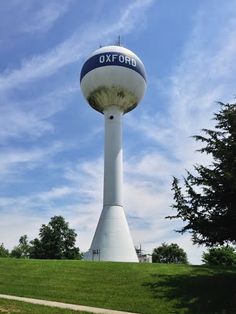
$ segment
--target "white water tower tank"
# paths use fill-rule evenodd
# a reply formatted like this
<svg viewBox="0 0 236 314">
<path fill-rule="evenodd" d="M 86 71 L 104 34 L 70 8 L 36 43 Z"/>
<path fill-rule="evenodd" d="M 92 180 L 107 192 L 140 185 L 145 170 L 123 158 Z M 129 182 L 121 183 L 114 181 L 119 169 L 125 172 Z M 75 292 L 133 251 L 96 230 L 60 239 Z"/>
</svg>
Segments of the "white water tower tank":
<svg viewBox="0 0 236 314">
<path fill-rule="evenodd" d="M 92 53 L 82 67 L 80 80 L 82 92 L 90 105 L 99 112 L 103 112 L 111 106 L 116 106 L 124 113 L 125 113 L 135 108 L 142 98 L 145 92 L 146 86 L 146 75 L 144 66 L 142 62 L 132 51 L 120 46 L 107 46 L 96 50 Z"/>
</svg>

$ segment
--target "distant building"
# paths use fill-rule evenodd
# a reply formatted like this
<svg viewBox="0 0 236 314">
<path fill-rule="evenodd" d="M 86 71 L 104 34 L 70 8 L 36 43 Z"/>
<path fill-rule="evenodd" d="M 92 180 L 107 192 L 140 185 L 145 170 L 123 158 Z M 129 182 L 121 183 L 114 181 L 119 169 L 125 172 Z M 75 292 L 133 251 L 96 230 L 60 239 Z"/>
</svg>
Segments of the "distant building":
<svg viewBox="0 0 236 314">
<path fill-rule="evenodd" d="M 135 247 L 136 252 L 138 257 L 139 262 L 142 263 L 152 263 L 152 258 L 151 254 L 147 254 L 143 253 L 141 246 L 140 244 L 140 247 Z"/>
</svg>

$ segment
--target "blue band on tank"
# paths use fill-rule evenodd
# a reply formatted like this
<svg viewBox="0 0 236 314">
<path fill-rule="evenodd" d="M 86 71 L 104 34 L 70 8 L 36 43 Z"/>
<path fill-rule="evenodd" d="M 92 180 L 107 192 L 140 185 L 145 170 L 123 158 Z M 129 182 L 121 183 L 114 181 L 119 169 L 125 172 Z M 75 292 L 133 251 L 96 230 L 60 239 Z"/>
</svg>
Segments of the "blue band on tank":
<svg viewBox="0 0 236 314">
<path fill-rule="evenodd" d="M 114 52 L 107 52 L 99 54 L 93 56 L 86 61 L 83 66 L 81 71 L 80 80 L 81 81 L 86 74 L 92 70 L 93 70 L 100 67 L 109 66 L 121 66 L 132 69 L 133 70 L 140 74 L 144 79 L 146 82 L 146 78 L 143 66 L 138 59 L 137 60 L 134 56 L 130 57 L 127 55 L 122 53 Z"/>
</svg>

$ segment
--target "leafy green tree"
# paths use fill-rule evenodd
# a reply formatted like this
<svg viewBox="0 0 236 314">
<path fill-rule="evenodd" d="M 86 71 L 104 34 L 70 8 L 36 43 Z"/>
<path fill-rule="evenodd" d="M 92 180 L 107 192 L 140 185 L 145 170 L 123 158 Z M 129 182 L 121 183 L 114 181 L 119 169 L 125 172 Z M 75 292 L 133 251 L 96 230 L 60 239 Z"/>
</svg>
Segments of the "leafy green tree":
<svg viewBox="0 0 236 314">
<path fill-rule="evenodd" d="M 3 243 L 1 243 L 0 246 L 0 257 L 9 257 L 9 251 L 5 248 Z"/>
<path fill-rule="evenodd" d="M 202 257 L 202 261 L 207 265 L 224 266 L 236 266 L 236 252 L 234 248 L 230 246 L 222 246 L 224 247 L 220 247 L 212 248 L 208 249 L 208 252 L 204 252 Z"/>
<path fill-rule="evenodd" d="M 180 184 L 178 179 L 174 177 L 172 188 L 174 192 L 174 199 L 175 203 L 172 207 L 177 211 L 177 215 L 165 217 L 168 218 L 181 218 L 186 224 L 179 232 L 183 233 L 187 231 L 192 233 L 193 242 L 199 244 L 204 244 L 208 246 L 221 245 L 229 243 L 236 243 L 236 145 L 236 104 L 226 104 L 220 103 L 221 107 L 219 113 L 214 114 L 214 119 L 216 123 L 214 130 L 202 129 L 206 136 L 193 136 L 198 141 L 202 141 L 205 145 L 199 152 L 209 154 L 212 158 L 212 162 L 209 166 L 195 165 L 196 176 L 187 171 L 187 176 L 184 180 L 184 191 Z"/>
<path fill-rule="evenodd" d="M 22 256 L 22 252 L 20 248 L 18 247 L 20 246 L 15 246 L 12 250 L 10 254 L 11 257 L 16 258 L 21 258 Z"/>
<path fill-rule="evenodd" d="M 30 258 L 49 259 L 81 259 L 81 254 L 79 248 L 75 247 L 76 237 L 77 235 L 74 230 L 69 228 L 69 224 L 66 222 L 62 216 L 53 216 L 47 226 L 44 223 L 40 229 L 39 238 L 34 239 L 31 243 Z"/>
<path fill-rule="evenodd" d="M 188 263 L 187 256 L 186 252 L 176 244 L 173 243 L 171 244 L 162 243 L 162 245 L 156 248 L 154 248 L 152 255 L 152 262 L 155 263 L 174 263 L 181 264 L 179 263 L 186 264 Z"/>
<path fill-rule="evenodd" d="M 19 241 L 19 245 L 14 247 L 12 251 L 11 252 L 11 256 L 17 258 L 28 258 L 30 254 L 30 243 L 29 245 L 27 235 L 24 235 L 20 237 Z"/>
</svg>

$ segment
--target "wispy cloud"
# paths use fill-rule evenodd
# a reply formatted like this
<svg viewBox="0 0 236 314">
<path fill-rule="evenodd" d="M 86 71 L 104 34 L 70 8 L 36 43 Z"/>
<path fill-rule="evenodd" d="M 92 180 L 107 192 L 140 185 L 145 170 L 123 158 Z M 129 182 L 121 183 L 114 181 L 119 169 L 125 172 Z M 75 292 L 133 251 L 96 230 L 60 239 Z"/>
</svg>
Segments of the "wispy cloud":
<svg viewBox="0 0 236 314">
<path fill-rule="evenodd" d="M 17 180 L 16 173 L 19 177 L 20 172 L 35 168 L 45 162 L 45 160 L 49 161 L 54 155 L 64 149 L 62 143 L 56 142 L 58 143 L 52 143 L 52 145 L 45 147 L 38 147 L 38 146 L 28 149 L 22 149 L 12 148 L 2 149 L 0 156 L 0 174 L 1 180 L 5 183 L 10 180 Z"/>
<path fill-rule="evenodd" d="M 49 30 L 57 20 L 59 18 L 65 14 L 69 8 L 69 7 L 72 2 L 72 0 L 68 0 L 61 2 L 59 2 L 55 0 L 51 0 L 46 2 L 41 2 L 39 7 L 36 11 L 33 4 L 35 3 L 30 2 L 34 10 L 30 10 L 30 8 L 28 8 L 27 17 L 23 20 L 21 25 L 19 29 L 17 30 L 20 32 L 29 33 L 44 32 Z"/>
<path fill-rule="evenodd" d="M 82 250 L 86 250 L 90 244 L 91 238 L 95 228 L 102 206 L 102 159 L 94 161 L 79 162 L 77 165 L 71 166 L 67 164 L 61 165 L 60 172 L 66 184 L 62 185 L 59 184 L 48 189 L 37 192 L 31 192 L 26 195 L 14 196 L 0 196 L 0 209 L 1 213 L 0 230 L 0 239 L 11 248 L 16 244 L 22 234 L 27 234 L 31 239 L 37 236 L 38 230 L 42 223 L 47 223 L 52 216 L 57 215 L 62 215 L 69 222 L 71 227 L 75 228 L 79 235 L 79 240 L 78 244 Z M 13 162 L 20 163 L 25 163 L 28 159 L 29 164 L 34 164 L 38 162 L 38 158 L 42 163 L 43 151 L 37 152 L 33 156 L 32 152 L 26 153 L 20 156 L 13 154 L 14 158 Z M 51 152 L 44 150 L 44 157 Z M 12 234 L 11 228 L 15 228 Z"/>
<path fill-rule="evenodd" d="M 175 127 L 188 132 L 193 131 L 209 123 L 209 114 L 215 109 L 214 102 L 218 100 L 223 100 L 231 98 L 233 89 L 232 82 L 234 79 L 234 74 L 236 67 L 236 45 L 235 41 L 236 31 L 236 18 L 226 20 L 224 25 L 214 30 L 213 34 L 211 34 L 212 38 L 206 38 L 203 31 L 208 27 L 212 27 L 208 21 L 209 17 L 201 14 L 198 19 L 197 24 L 192 34 L 190 39 L 186 45 L 182 58 L 171 78 L 170 102 L 171 106 L 171 119 Z M 184 126 L 182 121 L 185 121 Z"/>
<path fill-rule="evenodd" d="M 10 71 L 6 71 L 0 75 L 0 91 L 15 87 L 17 85 L 31 81 L 43 77 L 48 77 L 63 67 L 77 61 L 93 47 L 95 43 L 104 38 L 108 40 L 121 31 L 128 33 L 137 26 L 137 22 L 140 22 L 140 18 L 144 13 L 144 8 L 150 6 L 153 1 L 149 0 L 143 1 L 134 1 L 124 9 L 118 19 L 113 21 L 113 25 L 108 28 L 107 25 L 102 25 L 99 30 L 97 25 L 91 25 L 82 30 L 76 30 L 74 34 L 68 39 L 58 45 L 50 51 L 40 55 L 36 55 L 28 59 L 24 60 L 20 68 Z"/>
<path fill-rule="evenodd" d="M 103 161 L 101 157 L 99 159 L 87 161 L 79 161 L 78 164 L 73 167 L 68 167 L 65 169 L 64 176 L 67 180 L 77 186 L 77 193 L 82 203 L 93 203 L 97 206 L 102 204 L 102 188 L 103 180 L 102 182 L 103 174 Z"/>
<path fill-rule="evenodd" d="M 118 17 L 114 16 L 110 27 L 104 24 L 98 26 L 92 23 L 87 26 L 78 28 L 70 37 L 53 48 L 40 54 L 28 57 L 22 61 L 21 66 L 11 69 L 6 69 L 0 75 L 0 121 L 1 125 L 0 134 L 0 138 L 2 142 L 10 139 L 19 138 L 26 136 L 30 138 L 37 137 L 50 133 L 54 131 L 54 126 L 48 119 L 61 110 L 65 108 L 69 98 L 73 93 L 79 89 L 79 82 L 70 82 L 70 78 L 66 78 L 65 86 L 56 86 L 48 92 L 48 88 L 42 89 L 42 94 L 31 95 L 28 100 L 16 100 L 18 90 L 29 90 L 33 84 L 39 80 L 41 84 L 48 85 L 48 78 L 61 70 L 58 76 L 63 75 L 65 67 L 72 63 L 77 62 L 104 37 L 107 41 L 122 30 L 126 33 L 130 32 L 138 23 L 140 27 L 140 18 L 145 15 L 145 9 L 151 5 L 152 1 L 148 0 L 146 1 L 134 1 L 123 9 Z M 47 20 L 50 25 L 49 21 L 54 22 L 57 15 L 62 15 L 69 7 L 71 1 L 66 1 L 62 4 L 55 1 L 49 1 L 47 4 L 43 4 L 38 11 L 34 11 L 34 16 L 35 26 L 31 30 L 44 29 L 45 27 L 43 19 L 40 27 L 40 18 L 35 18 L 35 13 L 39 17 L 45 15 L 51 16 L 51 19 Z M 24 8 L 27 12 L 32 8 L 29 2 Z M 16 0 L 14 6 L 20 5 Z M 19 28 L 23 27 L 23 21 L 19 26 Z M 27 19 L 24 23 L 30 23 Z M 55 15 L 51 12 L 57 12 Z"/>
<path fill-rule="evenodd" d="M 170 151 L 177 160 L 183 161 L 183 170 L 187 159 L 190 159 L 192 163 L 199 158 L 199 154 L 192 154 L 197 147 L 193 140 L 189 137 L 199 133 L 201 129 L 212 126 L 212 114 L 218 110 L 216 101 L 226 101 L 232 98 L 235 93 L 236 49 L 236 22 L 235 15 L 229 13 L 234 11 L 236 1 L 229 1 L 224 7 L 224 9 L 216 6 L 201 10 L 196 16 L 195 21 L 195 25 L 186 42 L 177 64 L 172 70 L 168 78 L 162 86 L 162 92 L 165 99 L 165 110 L 151 115 L 145 112 L 139 120 L 129 119 L 128 124 L 138 130 L 139 130 L 149 138 Z M 213 13 L 209 17 L 209 9 Z M 228 19 L 224 19 L 227 15 Z"/>
<path fill-rule="evenodd" d="M 142 28 L 146 23 L 146 11 L 154 2 L 154 0 L 135 0 L 137 1 L 133 1 L 130 5 L 124 7 L 124 9 L 121 14 L 118 21 L 117 21 L 108 29 L 106 33 L 109 34 L 115 34 L 120 31 L 124 34 L 130 33 L 134 28 L 137 24 L 139 28 Z"/>
<path fill-rule="evenodd" d="M 7 30 L 8 37 L 12 38 L 14 36 L 37 34 L 43 33 L 49 30 L 55 23 L 58 19 L 66 13 L 70 6 L 73 0 L 64 0 L 63 2 L 59 2 L 55 0 L 41 1 L 36 1 L 24 0 L 24 2 L 17 0 L 12 0 L 10 1 L 2 2 L 1 5 L 2 18 L 0 24 L 2 29 Z M 3 35 L 3 39 L 7 41 L 7 37 Z"/>
<path fill-rule="evenodd" d="M 35 98 L 28 100 L 20 101 L 9 99 L 4 100 L 2 106 L 0 106 L 0 122 L 1 126 L 0 133 L 0 139 L 2 143 L 12 138 L 21 138 L 26 136 L 30 139 L 34 137 L 39 137 L 47 132 L 47 134 L 53 132 L 54 128 L 53 124 L 48 121 L 49 118 L 65 108 L 68 103 L 68 98 L 72 96 L 76 92 L 78 92 L 78 88 L 77 84 L 70 86 L 62 86 L 64 87 L 49 92 L 44 95 L 39 95 Z"/>
</svg>

